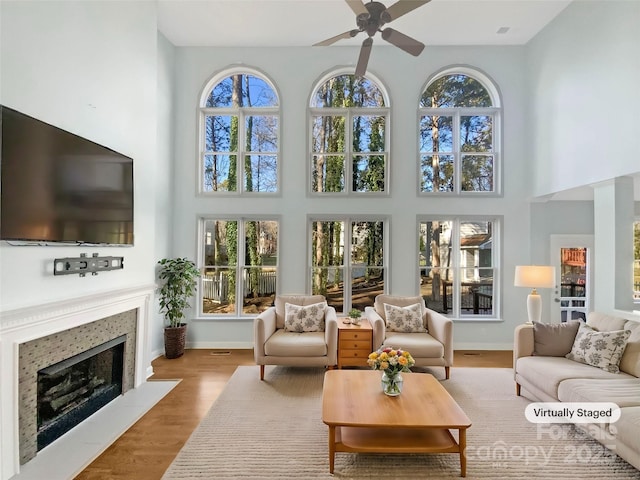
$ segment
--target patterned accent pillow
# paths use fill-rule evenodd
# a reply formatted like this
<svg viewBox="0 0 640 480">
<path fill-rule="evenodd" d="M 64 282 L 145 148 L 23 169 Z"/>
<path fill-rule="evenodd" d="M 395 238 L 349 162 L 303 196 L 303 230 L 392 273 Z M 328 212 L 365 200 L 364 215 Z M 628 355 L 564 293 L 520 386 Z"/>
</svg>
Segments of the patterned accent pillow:
<svg viewBox="0 0 640 480">
<path fill-rule="evenodd" d="M 579 329 L 574 341 L 571 351 L 566 356 L 568 359 L 600 368 L 611 373 L 619 373 L 619 364 L 625 349 L 627 341 L 632 331 L 628 330 L 619 330 L 598 332 L 586 324 L 582 324 Z"/>
<path fill-rule="evenodd" d="M 285 314 L 284 325 L 285 331 L 302 333 L 303 332 L 319 332 L 325 330 L 325 313 L 328 306 L 327 302 L 322 302 L 304 306 L 287 303 L 285 303 Z"/>
<path fill-rule="evenodd" d="M 384 308 L 386 319 L 386 328 L 391 331 L 406 333 L 424 333 L 427 331 L 423 324 L 422 313 L 422 307 L 420 303 L 416 303 L 405 307 L 402 307 L 388 304 L 384 304 Z"/>
</svg>

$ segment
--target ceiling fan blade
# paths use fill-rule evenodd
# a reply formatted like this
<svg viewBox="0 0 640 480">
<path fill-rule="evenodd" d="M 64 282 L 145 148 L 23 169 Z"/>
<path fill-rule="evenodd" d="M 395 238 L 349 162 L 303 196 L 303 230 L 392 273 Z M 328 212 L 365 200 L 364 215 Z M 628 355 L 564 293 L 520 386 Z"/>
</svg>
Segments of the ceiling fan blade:
<svg viewBox="0 0 640 480">
<path fill-rule="evenodd" d="M 316 43 L 312 46 L 328 46 L 342 39 L 351 38 L 361 32 L 357 28 L 352 30 L 348 31 L 327 39 L 323 41 Z"/>
<path fill-rule="evenodd" d="M 400 0 L 386 9 L 385 20 L 387 22 L 394 20 L 412 11 L 429 2 L 431 0 Z"/>
<path fill-rule="evenodd" d="M 398 31 L 391 28 L 387 28 L 383 30 L 381 35 L 383 39 L 396 46 L 408 53 L 414 56 L 418 56 L 421 53 L 425 46 L 424 44 Z"/>
<path fill-rule="evenodd" d="M 372 47 L 373 40 L 370 36 L 363 41 L 363 43 L 360 52 L 355 72 L 355 76 L 364 76 L 366 72 L 369 59 Z"/>
<path fill-rule="evenodd" d="M 346 2 L 356 15 L 357 16 L 361 14 L 368 14 L 369 13 L 367 9 L 363 3 L 362 0 L 345 0 Z"/>
</svg>

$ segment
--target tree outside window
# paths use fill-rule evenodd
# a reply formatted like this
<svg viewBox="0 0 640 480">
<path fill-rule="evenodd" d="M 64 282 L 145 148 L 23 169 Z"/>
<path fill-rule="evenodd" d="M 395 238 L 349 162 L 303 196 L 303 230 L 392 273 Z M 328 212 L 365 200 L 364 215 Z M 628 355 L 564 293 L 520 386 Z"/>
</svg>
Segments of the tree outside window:
<svg viewBox="0 0 640 480">
<path fill-rule="evenodd" d="M 354 308 L 363 311 L 366 306 L 373 305 L 375 296 L 385 292 L 385 222 L 381 220 L 332 219 L 328 220 L 315 220 L 311 222 L 311 275 L 312 293 L 325 295 L 330 306 L 335 307 L 337 311 L 345 313 Z"/>
<path fill-rule="evenodd" d="M 495 251 L 498 239 L 496 235 L 497 220 L 484 219 L 443 219 L 424 220 L 419 223 L 419 249 L 420 293 L 425 300 L 428 308 L 456 318 L 465 317 L 493 317 L 497 316 L 496 305 L 496 276 L 497 268 Z"/>
<path fill-rule="evenodd" d="M 203 314 L 218 315 L 255 315 L 265 310 L 273 304 L 276 292 L 278 257 L 278 221 L 270 219 L 202 219 L 204 274 L 201 278 L 201 286 L 199 293 L 201 297 Z"/>
<path fill-rule="evenodd" d="M 352 75 L 336 75 L 325 82 L 313 93 L 311 105 L 311 192 L 324 194 L 347 193 L 384 193 L 386 189 L 386 174 L 388 158 L 388 145 L 389 113 L 381 89 L 369 79 Z"/>
<path fill-rule="evenodd" d="M 268 82 L 254 74 L 238 73 L 226 77 L 218 82 L 209 90 L 201 108 L 201 190 L 205 192 L 272 193 L 278 191 L 279 108 L 277 95 Z"/>
<path fill-rule="evenodd" d="M 440 76 L 429 84 L 420 99 L 419 138 L 420 164 L 420 191 L 426 193 L 449 193 L 486 192 L 493 193 L 497 192 L 496 177 L 496 124 L 499 117 L 499 110 L 495 106 L 489 91 L 476 79 L 461 72 Z"/>
</svg>

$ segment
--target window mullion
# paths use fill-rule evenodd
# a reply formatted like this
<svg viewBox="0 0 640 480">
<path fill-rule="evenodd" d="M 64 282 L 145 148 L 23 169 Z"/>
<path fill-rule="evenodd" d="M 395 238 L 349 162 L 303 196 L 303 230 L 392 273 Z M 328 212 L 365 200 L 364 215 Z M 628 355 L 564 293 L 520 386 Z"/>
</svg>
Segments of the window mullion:
<svg viewBox="0 0 640 480">
<path fill-rule="evenodd" d="M 352 218 L 344 218 L 344 237 L 345 249 L 343 257 L 343 278 L 344 292 L 343 313 L 347 313 L 350 309 L 352 302 L 352 251 L 353 247 L 352 228 Z"/>
<path fill-rule="evenodd" d="M 453 294 L 453 314 L 455 318 L 460 318 L 461 314 L 461 298 L 462 288 L 461 283 L 462 274 L 460 266 L 460 254 L 461 250 L 460 245 L 460 222 L 457 218 L 451 220 L 451 228 L 452 226 L 451 239 L 452 252 L 450 255 L 452 262 L 452 267 L 454 275 Z"/>
<path fill-rule="evenodd" d="M 245 268 L 245 260 L 246 256 L 245 249 L 245 241 L 246 235 L 244 218 L 241 217 L 237 219 L 237 251 L 236 278 L 237 278 L 235 288 L 236 297 L 235 306 L 236 316 L 241 316 L 243 309 L 244 272 Z"/>
<path fill-rule="evenodd" d="M 345 168 L 344 172 L 345 178 L 345 191 L 347 194 L 354 193 L 353 188 L 353 147 L 352 143 L 353 135 L 353 109 L 346 109 L 345 118 L 345 151 L 344 166 Z"/>
<path fill-rule="evenodd" d="M 453 120 L 452 130 L 453 140 L 452 138 L 453 145 L 454 167 L 454 194 L 460 194 L 462 190 L 462 168 L 461 164 L 462 160 L 460 138 L 460 114 L 458 110 L 452 114 Z"/>
</svg>

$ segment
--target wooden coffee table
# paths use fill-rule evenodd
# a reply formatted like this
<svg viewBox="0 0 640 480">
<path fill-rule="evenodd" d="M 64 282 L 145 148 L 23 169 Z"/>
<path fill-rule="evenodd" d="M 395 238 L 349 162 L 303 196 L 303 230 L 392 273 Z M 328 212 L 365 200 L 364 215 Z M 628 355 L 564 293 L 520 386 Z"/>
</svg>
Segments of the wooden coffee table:
<svg viewBox="0 0 640 480">
<path fill-rule="evenodd" d="M 329 464 L 330 474 L 334 471 L 335 452 L 390 453 L 460 453 L 461 476 L 466 477 L 466 431 L 471 425 L 471 421 L 436 378 L 429 374 L 419 373 L 403 373 L 404 385 L 402 394 L 396 397 L 385 396 L 381 388 L 381 372 L 370 370 L 332 370 L 325 373 L 322 402 L 322 421 L 329 426 Z M 459 433 L 457 443 L 449 429 L 457 429 Z"/>
</svg>

